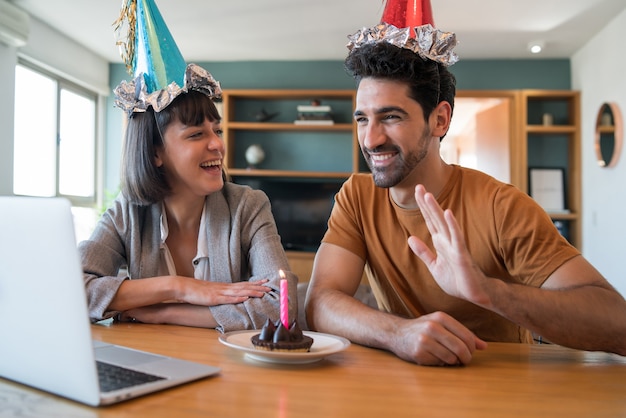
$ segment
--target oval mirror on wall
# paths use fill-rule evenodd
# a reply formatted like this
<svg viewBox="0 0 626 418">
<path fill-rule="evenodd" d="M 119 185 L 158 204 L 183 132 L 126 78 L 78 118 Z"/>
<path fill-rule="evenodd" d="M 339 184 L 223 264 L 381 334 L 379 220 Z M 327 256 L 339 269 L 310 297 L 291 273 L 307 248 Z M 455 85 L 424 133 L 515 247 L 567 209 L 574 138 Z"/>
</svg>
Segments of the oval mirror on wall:
<svg viewBox="0 0 626 418">
<path fill-rule="evenodd" d="M 616 103 L 609 102 L 603 104 L 598 112 L 595 129 L 595 151 L 598 165 L 602 167 L 614 167 L 617 163 L 619 159 L 621 151 L 623 139 L 623 129 L 622 116 L 619 108 Z"/>
</svg>

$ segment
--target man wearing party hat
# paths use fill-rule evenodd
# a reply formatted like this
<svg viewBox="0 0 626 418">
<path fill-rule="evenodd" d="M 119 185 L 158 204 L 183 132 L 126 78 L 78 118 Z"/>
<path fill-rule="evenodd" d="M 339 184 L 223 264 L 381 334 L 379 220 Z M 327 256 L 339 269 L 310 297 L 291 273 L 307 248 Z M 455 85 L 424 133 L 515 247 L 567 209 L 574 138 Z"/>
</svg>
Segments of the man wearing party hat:
<svg viewBox="0 0 626 418">
<path fill-rule="evenodd" d="M 128 32 L 121 43 L 123 56 L 135 79 L 122 83 L 115 89 L 115 103 L 127 113 L 128 123 L 123 149 L 121 194 L 101 218 L 90 239 L 79 244 L 91 319 L 98 320 L 113 317 L 123 321 L 176 324 L 212 328 L 222 331 L 261 328 L 267 319 L 277 320 L 279 316 L 280 269 L 284 272 L 290 292 L 295 295 L 297 278 L 290 272 L 266 195 L 259 191 L 225 181 L 223 166 L 225 148 L 221 135 L 220 116 L 212 100 L 221 94 L 220 85 L 205 69 L 193 64 L 186 65 L 153 0 L 129 0 L 124 2 L 117 27 Z M 289 301 L 290 316 L 296 316 L 296 298 Z"/>
<path fill-rule="evenodd" d="M 341 335 L 361 344 L 389 350 L 405 360 L 425 365 L 459 365 L 469 363 L 476 349 L 487 349 L 487 341 L 532 343 L 533 334 L 562 345 L 587 350 L 600 350 L 626 355 L 626 301 L 558 232 L 547 215 L 528 195 L 481 172 L 446 163 L 440 158 L 439 146 L 448 129 L 454 106 L 455 80 L 447 67 L 458 60 L 452 49 L 456 43 L 455 35 L 434 29 L 429 1 L 387 0 L 382 24 L 361 30 L 350 37 L 345 67 L 355 77 L 358 86 L 354 118 L 357 124 L 359 144 L 372 174 L 354 174 L 343 186 L 336 199 L 325 236 L 317 254 L 306 301 L 307 320 L 311 329 Z M 372 309 L 353 298 L 365 268 L 380 310 Z"/>
</svg>

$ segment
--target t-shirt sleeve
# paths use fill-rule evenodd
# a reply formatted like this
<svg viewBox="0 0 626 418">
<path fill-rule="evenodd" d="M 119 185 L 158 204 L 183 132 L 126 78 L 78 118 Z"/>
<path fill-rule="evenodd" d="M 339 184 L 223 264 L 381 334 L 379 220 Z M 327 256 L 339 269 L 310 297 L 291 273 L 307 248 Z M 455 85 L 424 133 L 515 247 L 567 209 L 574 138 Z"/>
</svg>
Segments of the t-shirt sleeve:
<svg viewBox="0 0 626 418">
<path fill-rule="evenodd" d="M 501 250 L 504 261 L 510 274 L 524 284 L 539 287 L 556 270 L 567 261 L 580 254 L 579 250 L 572 246 L 557 230 L 550 217 L 530 196 L 520 192 L 511 186 L 500 190 L 494 202 L 494 213 L 501 216 L 496 215 L 496 227 L 500 236 Z"/>
<path fill-rule="evenodd" d="M 335 197 L 335 202 L 328 223 L 328 228 L 322 240 L 323 243 L 327 243 L 339 246 L 355 254 L 365 260 L 367 252 L 364 237 L 363 229 L 360 216 L 360 207 L 362 203 L 359 198 L 355 184 L 354 176 L 348 179 L 343 185 Z"/>
</svg>

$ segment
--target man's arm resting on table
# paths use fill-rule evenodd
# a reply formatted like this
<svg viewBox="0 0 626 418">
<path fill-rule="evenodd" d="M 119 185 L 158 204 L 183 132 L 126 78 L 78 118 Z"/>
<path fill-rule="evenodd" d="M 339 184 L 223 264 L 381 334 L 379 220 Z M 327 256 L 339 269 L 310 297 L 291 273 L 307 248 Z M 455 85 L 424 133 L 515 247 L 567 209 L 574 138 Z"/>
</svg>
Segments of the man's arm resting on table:
<svg viewBox="0 0 626 418">
<path fill-rule="evenodd" d="M 626 356 L 626 301 L 601 275 L 590 263 L 581 256 L 576 256 L 557 269 L 544 283 L 540 288 L 505 283 L 499 280 L 492 280 L 494 285 L 487 287 L 489 304 L 485 307 L 529 329 L 554 343 L 578 349 L 611 352 Z"/>
<path fill-rule="evenodd" d="M 415 319 L 406 319 L 371 308 L 357 300 L 353 296 L 360 282 L 365 262 L 353 253 L 335 245 L 323 243 L 317 253 L 305 304 L 308 324 L 313 329 L 343 336 L 358 344 L 389 350 L 405 360 L 427 365 L 452 365 L 469 363 L 475 349 L 484 349 L 487 345 L 461 324 L 448 315 L 438 312 Z"/>
<path fill-rule="evenodd" d="M 538 334 L 555 343 L 578 349 L 606 351 L 626 355 L 626 302 L 588 261 L 579 255 L 566 262 L 548 277 L 540 288 L 518 284 L 506 283 L 496 278 L 488 278 L 476 265 L 467 248 L 464 237 L 454 216 L 450 210 L 443 211 L 431 193 L 427 193 L 423 186 L 418 185 L 414 194 L 432 237 L 434 251 L 415 235 L 408 239 L 408 244 L 416 255 L 428 266 L 429 270 L 441 288 L 450 295 L 460 298 L 497 313 L 513 322 Z"/>
</svg>

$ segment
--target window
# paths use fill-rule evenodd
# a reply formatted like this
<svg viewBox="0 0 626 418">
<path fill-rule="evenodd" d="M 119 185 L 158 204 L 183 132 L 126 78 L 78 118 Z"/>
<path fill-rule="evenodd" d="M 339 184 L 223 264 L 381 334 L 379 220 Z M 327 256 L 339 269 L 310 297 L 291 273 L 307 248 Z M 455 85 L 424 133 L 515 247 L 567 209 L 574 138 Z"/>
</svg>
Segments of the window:
<svg viewBox="0 0 626 418">
<path fill-rule="evenodd" d="M 69 82 L 59 77 L 20 62 L 16 67 L 14 145 L 14 194 L 45 197 L 60 196 L 68 198 L 74 206 L 94 206 L 96 202 L 96 130 L 97 94 Z"/>
</svg>

